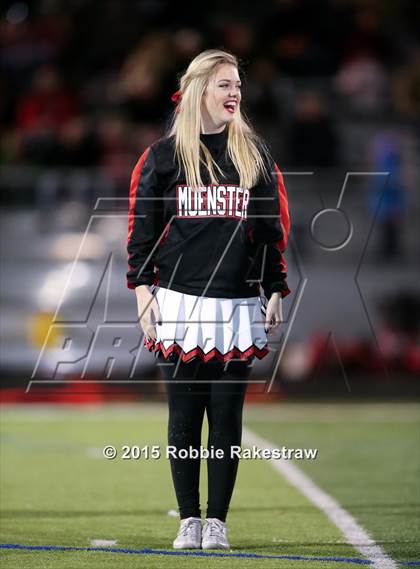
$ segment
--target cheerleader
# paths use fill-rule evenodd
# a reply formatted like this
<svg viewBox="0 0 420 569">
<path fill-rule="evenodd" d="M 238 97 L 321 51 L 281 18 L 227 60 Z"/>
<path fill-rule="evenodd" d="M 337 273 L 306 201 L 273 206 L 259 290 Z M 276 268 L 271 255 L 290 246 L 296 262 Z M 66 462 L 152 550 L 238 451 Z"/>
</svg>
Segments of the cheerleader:
<svg viewBox="0 0 420 569">
<path fill-rule="evenodd" d="M 180 80 L 180 89 L 171 97 L 176 106 L 168 133 L 145 150 L 134 168 L 130 189 L 127 249 L 128 259 L 127 286 L 136 292 L 139 318 L 146 346 L 160 362 L 168 398 L 168 449 L 200 449 L 203 418 L 206 411 L 209 426 L 208 447 L 219 451 L 207 457 L 208 495 L 206 518 L 202 527 L 199 490 L 200 457 L 170 455 L 171 472 L 180 515 L 179 531 L 173 543 L 174 548 L 229 549 L 226 520 L 238 468 L 238 458 L 230 454 L 231 445 L 241 445 L 243 406 L 248 378 L 254 358 L 262 358 L 268 354 L 268 335 L 275 331 L 282 320 L 282 299 L 290 292 L 286 279 L 286 266 L 283 256 L 290 228 L 287 198 L 282 175 L 263 141 L 259 138 L 241 112 L 241 83 L 236 56 L 220 50 L 206 50 L 194 58 Z"/>
</svg>

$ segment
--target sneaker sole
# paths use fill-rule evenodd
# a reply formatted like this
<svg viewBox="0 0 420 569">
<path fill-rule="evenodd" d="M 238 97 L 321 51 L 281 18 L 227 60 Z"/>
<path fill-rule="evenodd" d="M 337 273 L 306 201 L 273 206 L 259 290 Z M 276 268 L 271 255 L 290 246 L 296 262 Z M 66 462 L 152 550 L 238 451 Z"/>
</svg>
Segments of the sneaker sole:
<svg viewBox="0 0 420 569">
<path fill-rule="evenodd" d="M 201 549 L 201 545 L 202 544 L 198 545 L 183 546 L 175 545 L 173 544 L 173 548 L 176 549 Z"/>
</svg>

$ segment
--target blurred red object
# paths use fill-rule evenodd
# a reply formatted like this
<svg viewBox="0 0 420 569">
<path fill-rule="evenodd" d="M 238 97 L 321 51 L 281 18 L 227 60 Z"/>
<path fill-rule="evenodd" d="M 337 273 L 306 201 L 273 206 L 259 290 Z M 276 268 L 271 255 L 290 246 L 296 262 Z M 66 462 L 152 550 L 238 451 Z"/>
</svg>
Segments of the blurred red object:
<svg viewBox="0 0 420 569">
<path fill-rule="evenodd" d="M 26 392 L 26 387 L 19 387 L 5 388 L 0 391 L 0 403 L 5 404 L 26 403 L 30 404 L 37 403 L 87 404 L 98 403 L 104 403 L 112 401 L 134 401 L 139 399 L 139 395 L 131 388 L 126 384 L 120 385 L 116 382 L 109 384 L 97 382 L 91 380 L 85 381 L 78 378 L 74 378 L 64 381 L 61 385 L 53 384 L 42 385 L 41 383 L 33 384 L 28 392 Z"/>
</svg>

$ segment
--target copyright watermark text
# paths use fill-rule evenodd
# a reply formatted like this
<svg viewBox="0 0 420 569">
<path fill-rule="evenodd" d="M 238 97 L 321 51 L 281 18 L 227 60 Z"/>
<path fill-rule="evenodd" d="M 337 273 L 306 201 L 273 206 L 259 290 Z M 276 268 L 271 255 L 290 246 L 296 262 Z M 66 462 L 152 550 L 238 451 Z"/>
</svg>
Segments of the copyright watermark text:
<svg viewBox="0 0 420 569">
<path fill-rule="evenodd" d="M 167 459 L 186 459 L 197 458 L 204 459 L 211 458 L 222 459 L 226 456 L 231 459 L 236 458 L 243 460 L 258 459 L 281 459 L 312 460 L 317 459 L 318 449 L 306 448 L 289 448 L 284 446 L 277 448 L 262 448 L 255 446 L 242 448 L 240 445 L 231 445 L 227 452 L 223 449 L 212 446 L 208 448 L 201 446 L 198 448 L 190 446 L 185 448 L 178 448 L 172 445 L 167 445 L 163 447 L 159 445 L 123 445 L 119 448 L 112 445 L 106 445 L 103 449 L 103 455 L 106 459 L 111 460 L 118 458 L 125 460 L 154 459 L 166 458 Z"/>
</svg>

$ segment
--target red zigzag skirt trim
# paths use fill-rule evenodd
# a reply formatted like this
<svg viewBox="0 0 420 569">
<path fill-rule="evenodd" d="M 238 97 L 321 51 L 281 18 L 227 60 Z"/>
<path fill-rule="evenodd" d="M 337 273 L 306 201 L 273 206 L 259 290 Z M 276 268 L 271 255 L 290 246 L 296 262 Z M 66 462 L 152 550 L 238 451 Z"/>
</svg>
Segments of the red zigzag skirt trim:
<svg viewBox="0 0 420 569">
<path fill-rule="evenodd" d="M 266 297 L 230 298 L 199 297 L 155 285 L 151 285 L 151 291 L 157 302 L 161 318 L 155 325 L 156 339 L 144 339 L 144 344 L 149 351 L 154 351 L 156 358 L 160 352 L 167 360 L 172 353 L 177 353 L 186 363 L 197 356 L 205 362 L 215 359 L 224 362 L 233 359 L 245 359 L 255 356 L 260 360 L 269 353 L 267 334 L 264 327 L 265 322 L 266 304 Z"/>
<path fill-rule="evenodd" d="M 250 346 L 247 350 L 241 351 L 236 347 L 225 354 L 222 354 L 217 348 L 213 348 L 210 352 L 206 353 L 198 346 L 187 353 L 185 353 L 180 345 L 174 342 L 168 349 L 165 349 L 162 343 L 144 339 L 144 344 L 148 350 L 156 353 L 156 355 L 160 352 L 167 360 L 172 353 L 178 353 L 183 361 L 187 362 L 196 357 L 200 357 L 205 363 L 212 359 L 216 359 L 223 363 L 233 359 L 239 359 L 243 360 L 255 355 L 259 360 L 266 356 L 269 352 L 268 346 L 261 348 L 261 349 L 254 345 Z"/>
</svg>

